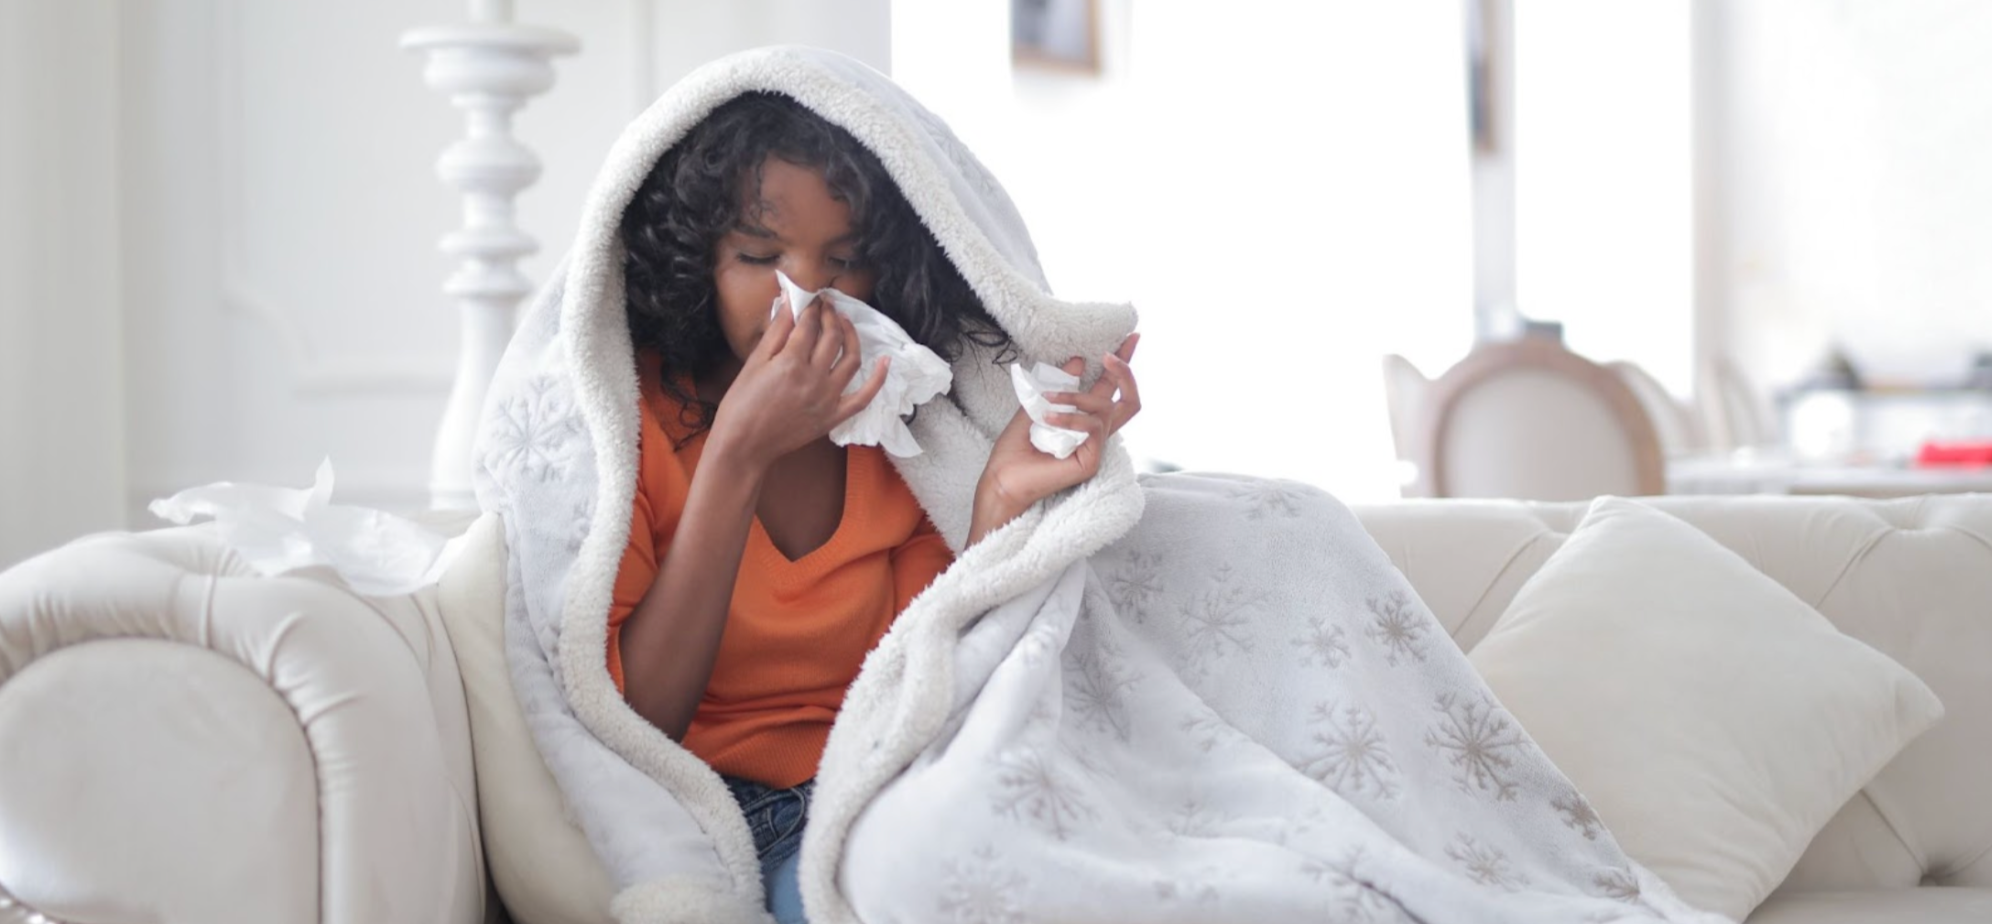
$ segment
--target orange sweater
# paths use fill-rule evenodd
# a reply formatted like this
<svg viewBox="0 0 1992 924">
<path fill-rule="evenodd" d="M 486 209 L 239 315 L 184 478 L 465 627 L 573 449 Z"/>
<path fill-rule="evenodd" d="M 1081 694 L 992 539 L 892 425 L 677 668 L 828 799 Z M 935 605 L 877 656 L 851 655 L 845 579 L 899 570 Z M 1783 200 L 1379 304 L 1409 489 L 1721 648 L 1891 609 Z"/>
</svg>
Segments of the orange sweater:
<svg viewBox="0 0 1992 924">
<path fill-rule="evenodd" d="M 849 447 L 843 517 L 826 544 L 792 562 L 775 547 L 757 518 L 750 528 L 711 678 L 682 744 L 720 772 L 783 789 L 813 778 L 831 725 L 862 662 L 906 604 L 952 561 L 951 553 L 885 455 L 876 447 Z M 702 432 L 674 453 L 673 443 L 685 435 L 674 404 L 647 373 L 643 379 L 641 456 L 629 539 L 614 588 L 609 619 L 607 665 L 619 691 L 625 688 L 619 638 L 621 628 L 652 584 L 681 516 L 706 438 Z"/>
</svg>

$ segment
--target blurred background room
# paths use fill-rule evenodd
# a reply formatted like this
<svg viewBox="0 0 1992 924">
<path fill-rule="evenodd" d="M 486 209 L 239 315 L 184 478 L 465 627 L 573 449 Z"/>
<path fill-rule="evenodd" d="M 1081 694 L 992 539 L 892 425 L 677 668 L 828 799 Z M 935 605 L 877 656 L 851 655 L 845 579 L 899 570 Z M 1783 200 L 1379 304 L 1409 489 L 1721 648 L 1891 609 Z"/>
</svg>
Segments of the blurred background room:
<svg viewBox="0 0 1992 924">
<path fill-rule="evenodd" d="M 210 481 L 305 485 L 322 458 L 335 462 L 339 502 L 402 511 L 465 503 L 461 425 L 525 290 L 549 277 L 577 224 L 591 179 L 622 126 L 696 65 L 733 50 L 791 41 L 834 48 L 888 73 L 950 122 L 1017 200 L 1061 296 L 1133 302 L 1141 312 L 1144 413 L 1125 439 L 1146 467 L 1239 471 L 1309 481 L 1356 503 L 1410 494 L 1569 498 L 1604 493 L 1822 492 L 1891 495 L 1992 488 L 1992 87 L 1992 6 L 1972 0 L 1421 0 L 1391 3 L 1138 0 L 348 0 L 339 4 L 207 0 L 0 0 L 0 523 L 0 568 L 87 531 L 156 526 L 147 502 Z"/>
</svg>

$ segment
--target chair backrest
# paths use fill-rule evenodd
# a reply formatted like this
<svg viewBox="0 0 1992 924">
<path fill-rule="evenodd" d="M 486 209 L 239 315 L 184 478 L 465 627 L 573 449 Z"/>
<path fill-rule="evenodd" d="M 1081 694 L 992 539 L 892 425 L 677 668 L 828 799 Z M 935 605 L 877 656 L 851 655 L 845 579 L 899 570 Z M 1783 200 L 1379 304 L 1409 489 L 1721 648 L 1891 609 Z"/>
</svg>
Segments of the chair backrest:
<svg viewBox="0 0 1992 924">
<path fill-rule="evenodd" d="M 1643 368 L 1629 361 L 1617 361 L 1605 364 L 1638 398 L 1654 426 L 1663 454 L 1669 457 L 1693 454 L 1706 448 L 1706 442 L 1694 414 L 1661 383 Z"/>
<path fill-rule="evenodd" d="M 1480 346 L 1435 382 L 1423 407 L 1419 445 L 1421 474 L 1436 497 L 1501 497 L 1541 500 L 1582 500 L 1603 494 L 1650 495 L 1665 493 L 1665 469 L 1656 431 L 1637 397 L 1616 374 L 1547 340 L 1532 339 Z"/>
<path fill-rule="evenodd" d="M 1382 361 L 1384 388 L 1396 458 L 1405 463 L 1415 464 L 1420 456 L 1416 447 L 1421 419 L 1421 409 L 1428 396 L 1432 382 L 1409 361 L 1399 354 L 1386 354 Z M 1421 474 L 1410 483 L 1401 486 L 1404 496 L 1429 496 L 1429 491 Z"/>
<path fill-rule="evenodd" d="M 1719 356 L 1706 363 L 1701 370 L 1700 385 L 1705 396 L 1702 405 L 1708 442 L 1712 449 L 1731 450 L 1769 445 L 1777 441 L 1777 432 L 1754 383 L 1727 356 Z"/>
</svg>

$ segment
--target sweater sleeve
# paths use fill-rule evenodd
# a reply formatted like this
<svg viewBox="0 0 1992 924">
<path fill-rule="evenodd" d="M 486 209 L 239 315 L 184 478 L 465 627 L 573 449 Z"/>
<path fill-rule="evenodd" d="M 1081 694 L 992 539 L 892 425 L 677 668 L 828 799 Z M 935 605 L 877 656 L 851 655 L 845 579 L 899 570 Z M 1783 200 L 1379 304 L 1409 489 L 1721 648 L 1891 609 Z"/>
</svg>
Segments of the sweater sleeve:
<svg viewBox="0 0 1992 924">
<path fill-rule="evenodd" d="M 892 552 L 895 614 L 900 612 L 942 572 L 953 562 L 953 554 L 938 531 L 923 514 L 920 522 L 909 539 Z"/>
<path fill-rule="evenodd" d="M 634 499 L 629 535 L 613 588 L 607 624 L 607 664 L 611 678 L 619 693 L 625 690 L 625 677 L 620 652 L 620 631 L 654 581 L 659 569 L 659 558 L 656 547 L 653 513 L 644 479 L 639 477 Z"/>
</svg>

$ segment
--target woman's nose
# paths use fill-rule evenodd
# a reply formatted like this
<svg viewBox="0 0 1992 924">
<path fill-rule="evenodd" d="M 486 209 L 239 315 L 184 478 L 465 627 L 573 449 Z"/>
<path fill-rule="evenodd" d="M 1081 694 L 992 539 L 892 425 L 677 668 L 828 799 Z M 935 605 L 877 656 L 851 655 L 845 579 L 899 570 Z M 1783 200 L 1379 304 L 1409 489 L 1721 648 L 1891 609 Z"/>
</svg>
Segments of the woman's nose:
<svg viewBox="0 0 1992 924">
<path fill-rule="evenodd" d="M 797 260 L 791 267 L 785 268 L 789 278 L 804 290 L 814 292 L 833 285 L 841 271 L 828 261 L 819 261 Z"/>
</svg>

